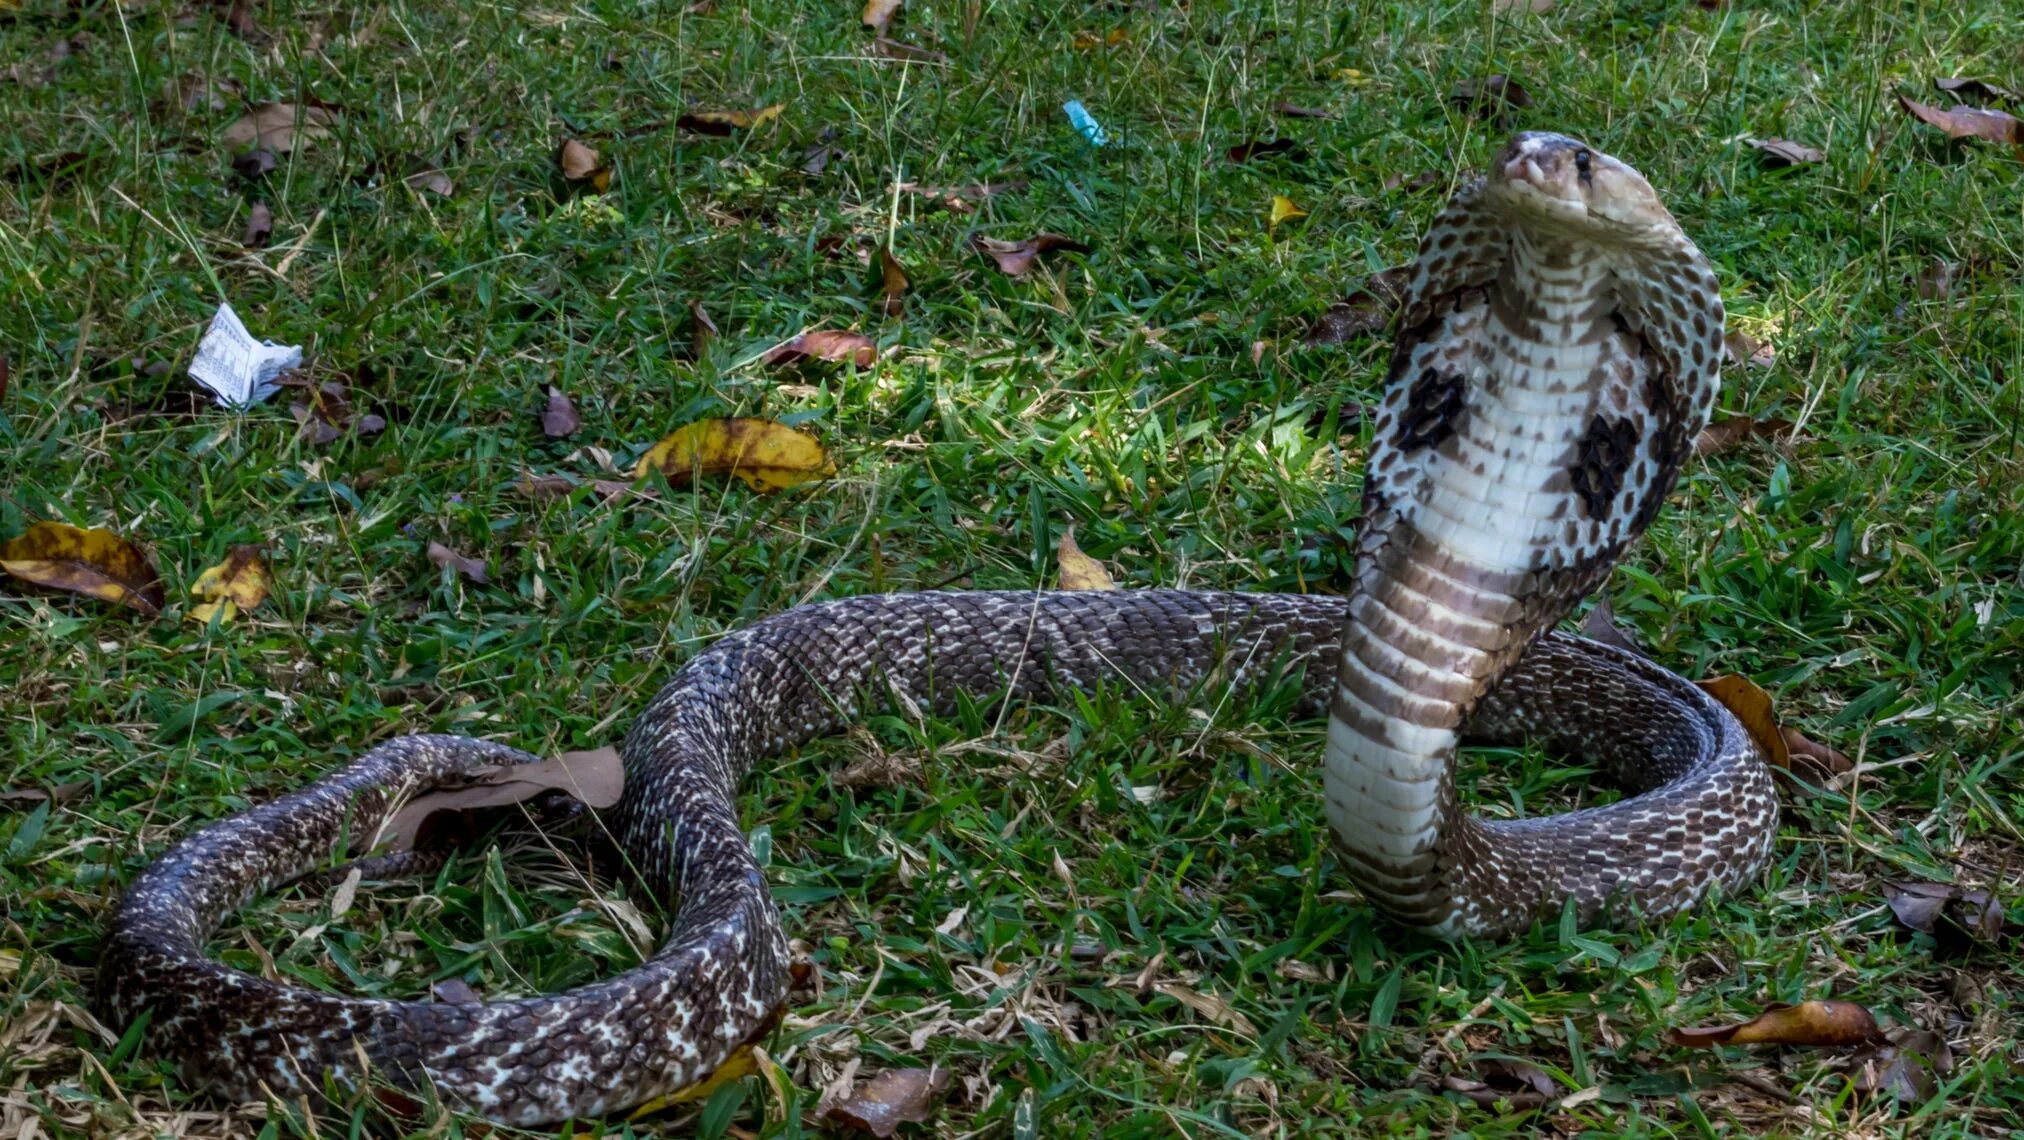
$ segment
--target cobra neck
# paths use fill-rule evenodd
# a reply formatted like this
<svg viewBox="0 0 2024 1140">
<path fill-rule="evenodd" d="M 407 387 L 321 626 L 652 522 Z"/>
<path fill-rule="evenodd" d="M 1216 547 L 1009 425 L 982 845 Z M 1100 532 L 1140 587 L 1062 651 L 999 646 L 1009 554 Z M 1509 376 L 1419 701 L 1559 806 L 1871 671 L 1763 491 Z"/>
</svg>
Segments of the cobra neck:
<svg viewBox="0 0 2024 1140">
<path fill-rule="evenodd" d="M 1461 397 L 1441 431 L 1374 440 L 1371 462 L 1411 474 L 1395 481 L 1393 501 L 1367 501 L 1359 564 L 1344 632 L 1326 754 L 1327 811 L 1347 870 L 1374 905 L 1413 925 L 1458 933 L 1469 928 L 1447 874 L 1482 832 L 1459 808 L 1451 774 L 1461 723 L 1497 676 L 1575 600 L 1543 582 L 1574 506 L 1567 469 L 1593 414 L 1602 341 L 1613 331 L 1609 266 L 1599 257 L 1518 232 L 1502 267 L 1481 298 L 1486 343 L 1498 346 L 1461 377 Z"/>
</svg>

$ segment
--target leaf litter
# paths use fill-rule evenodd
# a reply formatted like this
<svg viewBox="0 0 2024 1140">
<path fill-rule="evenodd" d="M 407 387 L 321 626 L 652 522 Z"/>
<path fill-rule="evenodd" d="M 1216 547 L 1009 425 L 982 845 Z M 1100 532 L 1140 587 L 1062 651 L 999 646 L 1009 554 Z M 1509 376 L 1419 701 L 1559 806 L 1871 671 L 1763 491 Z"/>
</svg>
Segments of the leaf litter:
<svg viewBox="0 0 2024 1140">
<path fill-rule="evenodd" d="M 433 817 L 444 812 L 467 812 L 515 805 L 549 792 L 562 792 L 592 809 L 606 809 L 616 804 L 623 786 L 623 767 L 617 750 L 607 747 L 584 752 L 565 752 L 536 764 L 501 765 L 479 768 L 446 781 L 413 798 L 391 817 L 379 837 L 383 846 L 390 851 L 414 850 L 426 842 Z"/>
<path fill-rule="evenodd" d="M 23 534 L 0 544 L 0 569 L 18 579 L 44 587 L 79 594 L 130 607 L 151 617 L 159 615 L 166 601 L 164 586 L 152 559 L 142 550 L 108 529 L 76 527 L 59 521 L 46 520 L 31 524 Z"/>
<path fill-rule="evenodd" d="M 820 443 L 813 435 L 774 421 L 747 417 L 702 420 L 682 427 L 655 444 L 638 462 L 635 478 L 657 469 L 673 484 L 680 487 L 695 475 L 725 475 L 741 479 L 754 491 L 767 492 L 784 490 L 833 475 L 836 467 Z"/>
<path fill-rule="evenodd" d="M 1057 250 L 1076 253 L 1089 253 L 1090 247 L 1058 233 L 1044 232 L 1022 241 L 1005 241 L 978 235 L 972 237 L 973 248 L 993 260 L 1001 271 L 1012 277 L 1023 277 L 1029 272 L 1040 255 Z"/>
<path fill-rule="evenodd" d="M 190 595 L 203 600 L 191 608 L 187 616 L 192 621 L 209 624 L 215 614 L 221 622 L 229 622 L 239 613 L 257 608 L 268 598 L 272 587 L 271 577 L 260 546 L 256 544 L 233 545 L 224 561 L 201 572 L 190 588 Z"/>
</svg>

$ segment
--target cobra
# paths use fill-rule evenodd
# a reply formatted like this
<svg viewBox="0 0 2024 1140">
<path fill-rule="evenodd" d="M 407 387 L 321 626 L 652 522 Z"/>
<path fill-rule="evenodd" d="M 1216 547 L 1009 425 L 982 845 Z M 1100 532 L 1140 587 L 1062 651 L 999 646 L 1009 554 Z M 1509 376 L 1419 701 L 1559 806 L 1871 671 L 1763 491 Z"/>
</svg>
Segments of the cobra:
<svg viewBox="0 0 2024 1140">
<path fill-rule="evenodd" d="M 1433 221 L 1412 271 L 1364 477 L 1357 569 L 1346 597 L 1178 591 L 922 593 L 863 597 L 799 607 L 728 635 L 688 663 L 642 712 L 622 744 L 627 786 L 606 821 L 646 885 L 673 896 L 672 934 L 659 952 L 630 972 L 560 994 L 497 1002 L 395 1002 L 318 992 L 255 977 L 206 959 L 203 942 L 233 908 L 370 835 L 416 790 L 482 766 L 534 759 L 504 745 L 442 735 L 395 738 L 318 782 L 185 838 L 134 880 L 100 957 L 102 1011 L 121 1026 L 151 1010 L 150 1039 L 191 1082 L 234 1098 L 311 1095 L 378 1076 L 502 1122 L 527 1125 L 625 1110 L 696 1082 L 774 1023 L 787 1000 L 789 955 L 781 921 L 739 823 L 735 789 L 753 763 L 852 722 L 864 708 L 902 698 L 924 709 L 952 710 L 959 694 L 1028 701 L 1116 678 L 1171 692 L 1213 681 L 1241 688 L 1290 670 L 1301 677 L 1305 711 L 1330 716 L 1321 783 L 1342 867 L 1377 910 L 1445 936 L 1504 936 L 1571 906 L 1583 922 L 1673 914 L 1750 879 L 1768 859 L 1777 813 L 1768 768 L 1733 717 L 1694 686 L 1639 657 L 1551 630 L 1657 514 L 1716 395 L 1723 312 L 1711 269 L 1637 171 L 1568 137 L 1519 134 Z M 1534 740 L 1597 764 L 1631 792 L 1617 801 L 1551 817 L 1488 821 L 1468 816 L 1456 797 L 1455 753 L 1463 738 Z"/>
</svg>

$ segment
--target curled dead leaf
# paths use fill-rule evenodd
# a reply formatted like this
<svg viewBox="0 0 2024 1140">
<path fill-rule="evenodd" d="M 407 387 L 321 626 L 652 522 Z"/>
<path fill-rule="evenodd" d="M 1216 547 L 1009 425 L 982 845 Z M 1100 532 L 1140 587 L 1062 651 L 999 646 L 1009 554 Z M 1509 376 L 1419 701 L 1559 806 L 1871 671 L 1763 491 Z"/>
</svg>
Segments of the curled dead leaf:
<svg viewBox="0 0 2024 1140">
<path fill-rule="evenodd" d="M 882 300 L 882 310 L 887 317 L 899 317 L 904 309 L 904 296 L 910 286 L 910 278 L 887 246 L 882 245 L 876 250 L 880 281 L 879 290 Z"/>
<path fill-rule="evenodd" d="M 1257 1032 L 1254 1024 L 1244 1015 L 1219 996 L 1201 992 L 1179 982 L 1170 980 L 1155 983 L 1152 987 L 1154 992 L 1173 999 L 1215 1024 L 1222 1025 L 1243 1036 L 1256 1038 Z"/>
<path fill-rule="evenodd" d="M 705 352 L 710 342 L 719 335 L 719 329 L 699 300 L 693 299 L 688 303 L 692 319 L 692 348 L 695 355 L 701 357 Z"/>
<path fill-rule="evenodd" d="M 901 1123 L 925 1123 L 932 1116 L 935 1102 L 947 1087 L 950 1079 L 947 1070 L 910 1068 L 882 1071 L 864 1085 L 822 1112 L 823 1119 L 885 1140 L 895 1135 Z"/>
<path fill-rule="evenodd" d="M 1816 148 L 1781 138 L 1766 139 L 1747 139 L 1748 144 L 1762 155 L 1767 166 L 1784 167 L 1817 163 L 1825 158 L 1824 152 Z"/>
<path fill-rule="evenodd" d="M 1060 568 L 1060 588 L 1064 590 L 1116 590 L 1116 585 L 1102 563 L 1084 553 L 1075 541 L 1072 527 L 1063 533 L 1057 544 L 1057 558 Z"/>
<path fill-rule="evenodd" d="M 240 151 L 250 148 L 269 151 L 276 155 L 287 154 L 299 148 L 306 151 L 312 142 L 329 137 L 339 120 L 335 108 L 319 104 L 300 105 L 280 102 L 255 104 L 247 113 L 227 127 L 221 138 L 227 150 Z"/>
<path fill-rule="evenodd" d="M 862 10 L 861 23 L 881 35 L 885 33 L 902 6 L 903 0 L 867 0 Z"/>
<path fill-rule="evenodd" d="M 1780 729 L 1788 750 L 1792 773 L 1816 785 L 1826 786 L 1837 777 L 1853 769 L 1853 762 L 1837 749 L 1811 740 L 1789 725 Z"/>
<path fill-rule="evenodd" d="M 1279 138 L 1268 141 L 1252 140 L 1228 148 L 1225 155 L 1231 163 L 1245 163 L 1257 158 L 1280 156 L 1292 161 L 1298 161 L 1305 157 L 1306 153 L 1303 147 L 1292 139 Z"/>
<path fill-rule="evenodd" d="M 1728 362 L 1760 368 L 1770 367 L 1776 360 L 1776 349 L 1769 341 L 1762 341 L 1740 330 L 1732 329 L 1725 334 L 1723 341 L 1724 355 Z"/>
<path fill-rule="evenodd" d="M 1929 1100 L 1937 1091 L 1939 1079 L 1951 1071 L 1953 1063 L 1951 1049 L 1941 1035 L 1930 1030 L 1909 1028 L 1894 1031 L 1887 1040 L 1857 1060 L 1852 1082 L 1857 1091 L 1886 1093 L 1902 1103 L 1915 1104 Z"/>
<path fill-rule="evenodd" d="M 239 611 L 250 611 L 264 602 L 271 591 L 271 578 L 259 544 L 233 545 L 224 561 L 201 572 L 190 588 L 190 595 L 204 600 L 189 609 L 189 620 L 208 624 L 214 615 L 228 623 Z"/>
<path fill-rule="evenodd" d="M 1309 216 L 1307 212 L 1286 196 L 1275 194 L 1271 200 L 1268 216 L 1268 230 L 1275 230 L 1279 225 L 1297 218 Z"/>
<path fill-rule="evenodd" d="M 572 401 L 557 387 L 549 386 L 548 397 L 541 416 L 543 434 L 552 439 L 563 439 L 575 434 L 582 426 L 582 421 Z"/>
<path fill-rule="evenodd" d="M 250 207 L 241 243 L 249 248 L 263 248 L 269 243 L 274 225 L 274 218 L 270 207 L 265 201 L 257 201 Z"/>
<path fill-rule="evenodd" d="M 685 113 L 677 118 L 676 125 L 679 129 L 712 136 L 728 136 L 734 130 L 748 130 L 757 128 L 781 116 L 785 109 L 785 103 L 777 103 L 763 107 L 746 110 L 707 110 Z"/>
<path fill-rule="evenodd" d="M 871 366 L 878 360 L 878 351 L 874 342 L 865 334 L 838 330 L 813 330 L 799 335 L 770 349 L 759 357 L 759 363 L 771 366 L 790 366 L 812 361 L 851 363 L 864 369 Z"/>
<path fill-rule="evenodd" d="M 15 805 L 32 805 L 44 803 L 61 804 L 72 800 L 91 786 L 89 781 L 80 780 L 39 787 L 19 787 L 0 789 L 0 807 Z"/>
<path fill-rule="evenodd" d="M 1554 1097 L 1559 1090 L 1551 1075 L 1537 1065 L 1526 1061 L 1493 1057 L 1477 1059 L 1473 1064 L 1474 1078 L 1449 1075 L 1443 1078 L 1442 1088 L 1463 1096 L 1486 1108 L 1503 1103 L 1514 1109 L 1538 1107 Z"/>
<path fill-rule="evenodd" d="M 972 211 L 978 204 L 999 194 L 1014 193 L 1025 190 L 1029 184 L 1028 180 L 1016 179 L 1002 182 L 944 186 L 928 185 L 910 182 L 898 183 L 896 188 L 899 192 L 913 194 L 952 212 L 965 213 Z"/>
<path fill-rule="evenodd" d="M 1775 437 L 1792 429 L 1794 425 L 1791 421 L 1779 418 L 1755 419 L 1746 416 L 1727 418 L 1710 423 L 1697 434 L 1692 446 L 1693 456 L 1703 458 L 1722 454 L 1734 450 L 1750 439 L 1764 437 Z"/>
<path fill-rule="evenodd" d="M 564 140 L 558 153 L 558 166 L 565 180 L 574 183 L 584 183 L 597 192 L 602 193 L 608 189 L 611 176 L 611 166 L 600 164 L 600 156 L 598 151 L 574 139 Z"/>
<path fill-rule="evenodd" d="M 1962 935 L 1984 942 L 1994 942 L 2001 938 L 2006 922 L 2006 910 L 1990 890 L 1931 882 L 1904 882 L 1885 885 L 1886 901 L 1895 916 L 1907 928 L 1938 937 L 1949 934 Z"/>
<path fill-rule="evenodd" d="M 991 258 L 1005 274 L 1014 277 L 1022 277 L 1030 270 L 1039 255 L 1056 250 L 1080 253 L 1090 252 L 1088 246 L 1060 234 L 1045 232 L 1023 241 L 1009 242 L 976 235 L 972 237 L 972 247 Z"/>
<path fill-rule="evenodd" d="M 62 522 L 46 520 L 32 524 L 23 534 L 0 544 L 0 569 L 23 581 L 130 606 L 151 617 L 158 615 L 167 598 L 158 572 L 147 554 L 111 531 L 101 528 L 83 529 Z"/>
<path fill-rule="evenodd" d="M 640 460 L 635 477 L 657 468 L 671 484 L 680 485 L 697 474 L 734 476 L 758 492 L 783 490 L 832 475 L 837 469 L 816 437 L 771 420 L 746 417 L 703 420 L 684 426 L 658 442 Z"/>
<path fill-rule="evenodd" d="M 1920 120 L 1941 130 L 1954 139 L 1976 139 L 2024 147 L 2024 124 L 2010 113 L 1958 104 L 1945 110 L 1899 95 L 1898 100 L 1903 109 Z"/>
<path fill-rule="evenodd" d="M 476 559 L 465 556 L 439 542 L 431 541 L 427 548 L 427 557 L 440 568 L 452 569 L 475 584 L 488 584 L 489 579 L 485 562 L 481 559 Z"/>
<path fill-rule="evenodd" d="M 1790 768 L 1789 753 L 1769 694 L 1746 677 L 1739 675 L 1727 675 L 1694 683 L 1733 713 L 1763 753 L 1768 763 L 1781 774 Z"/>
<path fill-rule="evenodd" d="M 1306 333 L 1302 341 L 1309 346 L 1337 344 L 1365 334 L 1382 331 L 1390 325 L 1412 271 L 1412 265 L 1388 268 L 1367 278 L 1364 283 L 1342 300 L 1331 306 Z"/>
<path fill-rule="evenodd" d="M 1768 1044 L 1794 1046 L 1836 1047 L 1869 1044 L 1882 1040 L 1882 1034 L 1871 1012 L 1858 1003 L 1830 999 L 1805 1001 L 1795 1005 L 1773 1004 L 1758 1016 L 1740 1024 L 1716 1027 L 1678 1028 L 1668 1030 L 1667 1039 L 1674 1046 L 1710 1048 L 1720 1045 Z"/>
<path fill-rule="evenodd" d="M 1282 116 L 1291 118 L 1334 119 L 1334 114 L 1324 109 L 1299 105 L 1286 101 L 1278 101 L 1273 104 L 1273 111 Z"/>
<path fill-rule="evenodd" d="M 1582 634 L 1590 640 L 1624 650 L 1637 656 L 1649 659 L 1650 655 L 1636 640 L 1633 635 L 1622 627 L 1616 620 L 1611 603 L 1607 595 L 1602 595 L 1590 610 L 1583 622 Z"/>
<path fill-rule="evenodd" d="M 1934 85 L 1936 89 L 1966 99 L 1992 100 L 2015 103 L 2024 101 L 2024 94 L 1986 79 L 1973 77 L 1935 78 Z"/>
<path fill-rule="evenodd" d="M 614 806 L 623 787 L 623 767 L 616 749 L 607 747 L 585 752 L 565 752 L 536 764 L 499 765 L 479 768 L 442 783 L 410 799 L 388 822 L 380 835 L 388 851 L 414 850 L 427 835 L 432 817 L 443 812 L 465 812 L 517 804 L 547 792 L 561 792 L 596 810 Z"/>
<path fill-rule="evenodd" d="M 1520 82 L 1505 74 L 1494 74 L 1465 80 L 1457 84 L 1450 94 L 1449 101 L 1481 118 L 1492 120 L 1500 119 L 1512 109 L 1523 109 L 1532 105 L 1532 97 Z"/>
</svg>

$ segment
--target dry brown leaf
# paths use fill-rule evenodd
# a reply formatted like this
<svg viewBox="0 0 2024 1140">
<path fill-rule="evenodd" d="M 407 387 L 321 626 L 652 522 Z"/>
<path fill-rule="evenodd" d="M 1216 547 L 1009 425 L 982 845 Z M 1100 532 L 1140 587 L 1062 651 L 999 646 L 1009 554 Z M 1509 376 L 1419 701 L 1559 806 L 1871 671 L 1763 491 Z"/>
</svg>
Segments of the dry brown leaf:
<svg viewBox="0 0 2024 1140">
<path fill-rule="evenodd" d="M 249 248 L 263 248 L 269 243 L 274 226 L 274 221 L 271 209 L 265 201 L 257 201 L 250 207 L 242 240 L 242 244 Z"/>
<path fill-rule="evenodd" d="M 1935 78 L 1934 85 L 1936 89 L 1962 98 L 1995 100 L 2014 103 L 2024 101 L 2024 96 L 2017 91 L 1985 79 L 1972 77 Z"/>
<path fill-rule="evenodd" d="M 268 151 L 275 155 L 287 154 L 299 148 L 306 151 L 313 141 L 328 138 L 339 120 L 336 109 L 325 105 L 301 105 L 278 102 L 258 104 L 226 128 L 221 140 L 229 151 L 253 149 Z"/>
<path fill-rule="evenodd" d="M 929 64 L 945 64 L 949 58 L 942 52 L 894 40 L 881 36 L 875 42 L 875 46 L 880 54 L 888 58 L 914 63 Z"/>
<path fill-rule="evenodd" d="M 585 752 L 566 752 L 536 764 L 489 766 L 471 771 L 414 797 L 393 816 L 382 832 L 385 848 L 390 851 L 415 850 L 431 817 L 441 812 L 481 810 L 521 803 L 547 792 L 563 792 L 596 811 L 615 805 L 623 786 L 623 766 L 616 750 L 608 747 Z"/>
<path fill-rule="evenodd" d="M 46 587 L 90 596 L 117 604 L 125 604 L 150 616 L 158 615 L 166 599 L 160 576 L 148 555 L 111 531 L 100 528 L 85 529 L 47 520 L 32 524 L 24 533 L 0 545 L 0 569 L 19 579 Z"/>
<path fill-rule="evenodd" d="M 1899 1101 L 1909 1104 L 1923 1103 L 1932 1097 L 1938 1088 L 1938 1078 L 1951 1071 L 1953 1060 L 1951 1049 L 1941 1035 L 1930 1030 L 1909 1028 L 1893 1031 L 1889 1040 L 1860 1058 L 1852 1083 L 1858 1091 L 1887 1093 Z"/>
<path fill-rule="evenodd" d="M 746 417 L 703 420 L 684 426 L 655 444 L 641 459 L 634 473 L 635 479 L 654 469 L 661 471 L 671 484 L 680 486 L 696 474 L 729 475 L 740 479 L 756 491 L 767 492 L 787 489 L 832 475 L 837 469 L 816 437 L 771 420 Z"/>
<path fill-rule="evenodd" d="M 1355 290 L 1324 313 L 1304 335 L 1303 342 L 1311 346 L 1337 344 L 1365 334 L 1382 331 L 1390 325 L 1406 284 L 1410 280 L 1412 265 L 1388 268 L 1370 276 Z"/>
<path fill-rule="evenodd" d="M 1898 101 L 1905 110 L 1920 120 L 1938 128 L 1954 139 L 1974 138 L 1993 142 L 2024 146 L 2024 125 L 2016 117 L 2005 112 L 1958 104 L 1945 110 L 1898 95 Z"/>
<path fill-rule="evenodd" d="M 839 330 L 816 330 L 800 334 L 770 349 L 759 357 L 759 363 L 771 366 L 799 365 L 809 361 L 840 363 L 848 362 L 862 368 L 871 367 L 878 359 L 878 351 L 874 342 L 864 334 Z"/>
<path fill-rule="evenodd" d="M 861 23 L 881 35 L 885 33 L 902 6 L 902 0 L 867 0 L 862 10 Z"/>
<path fill-rule="evenodd" d="M 1748 139 L 1748 144 L 1762 154 L 1767 165 L 1780 167 L 1818 163 L 1826 157 L 1823 151 L 1794 141 L 1778 138 L 1768 139 Z"/>
<path fill-rule="evenodd" d="M 896 184 L 898 192 L 914 194 L 953 212 L 966 213 L 974 209 L 977 204 L 996 195 L 1022 191 L 1029 186 L 1028 180 L 1018 179 L 995 183 L 980 183 L 951 186 L 936 186 L 907 182 Z"/>
<path fill-rule="evenodd" d="M 1910 882 L 1886 884 L 1886 900 L 1894 915 L 1908 928 L 1939 937 L 1951 932 L 1985 942 L 1994 942 L 2001 937 L 2006 923 L 2006 910 L 1989 890 L 1929 882 Z"/>
<path fill-rule="evenodd" d="M 239 611 L 250 611 L 264 602 L 271 591 L 271 578 L 259 544 L 233 545 L 223 563 L 205 569 L 191 585 L 190 595 L 205 600 L 189 609 L 188 619 L 206 624 L 217 614 L 222 622 L 230 622 Z"/>
<path fill-rule="evenodd" d="M 439 567 L 454 570 L 476 584 L 488 584 L 489 580 L 485 561 L 467 557 L 439 542 L 431 541 L 427 548 L 427 557 Z"/>
<path fill-rule="evenodd" d="M 0 806 L 13 805 L 32 805 L 42 803 L 61 804 L 71 800 L 91 786 L 89 781 L 80 780 L 42 787 L 19 787 L 0 790 Z"/>
<path fill-rule="evenodd" d="M 1243 1036 L 1256 1038 L 1257 1030 L 1247 1017 L 1219 996 L 1202 993 L 1177 981 L 1161 981 L 1152 986 L 1153 991 L 1173 999 L 1216 1024 L 1224 1026 Z"/>
<path fill-rule="evenodd" d="M 1791 430 L 1794 425 L 1790 420 L 1775 418 L 1758 420 L 1750 417 L 1729 417 L 1709 424 L 1698 433 L 1693 444 L 1693 456 L 1704 458 L 1732 451 L 1749 439 L 1763 437 L 1773 437 Z"/>
<path fill-rule="evenodd" d="M 1831 999 L 1806 1001 L 1795 1005 L 1774 1004 L 1752 1020 L 1735 1025 L 1715 1027 L 1675 1028 L 1668 1031 L 1667 1040 L 1675 1046 L 1710 1048 L 1720 1045 L 1764 1044 L 1830 1047 L 1870 1044 L 1882 1040 L 1882 1034 L 1871 1012 L 1857 1003 Z"/>
<path fill-rule="evenodd" d="M 1961 266 L 1935 255 L 1917 278 L 1916 290 L 1919 297 L 1924 300 L 1943 300 L 1951 295 L 1954 285 L 1961 272 Z"/>
<path fill-rule="evenodd" d="M 1228 148 L 1225 155 L 1231 163 L 1244 163 L 1256 158 L 1282 156 L 1291 161 L 1299 161 L 1306 156 L 1305 149 L 1292 139 L 1279 138 L 1268 141 L 1253 140 Z"/>
<path fill-rule="evenodd" d="M 1442 1087 L 1447 1091 L 1455 1092 L 1487 1108 L 1503 1103 L 1515 1109 L 1534 1108 L 1556 1096 L 1558 1088 L 1552 1077 L 1538 1066 L 1529 1062 L 1500 1058 L 1481 1058 L 1474 1062 L 1476 1074 L 1474 1079 L 1451 1075 L 1443 1078 Z"/>
<path fill-rule="evenodd" d="M 699 300 L 692 299 L 689 303 L 692 320 L 692 350 L 697 357 L 703 356 L 710 342 L 719 335 L 718 327 L 708 314 Z"/>
<path fill-rule="evenodd" d="M 904 310 L 904 296 L 910 286 L 910 280 L 904 269 L 886 246 L 881 245 L 877 251 L 883 312 L 888 317 L 899 317 Z"/>
<path fill-rule="evenodd" d="M 895 1135 L 900 1125 L 906 1123 L 924 1123 L 932 1116 L 935 1102 L 949 1084 L 949 1073 L 942 1069 L 913 1069 L 884 1070 L 848 1096 L 823 1111 L 822 1116 L 825 1120 L 884 1139 Z"/>
<path fill-rule="evenodd" d="M 556 387 L 550 386 L 548 390 L 548 398 L 541 415 L 541 421 L 544 434 L 550 439 L 564 439 L 574 434 L 583 427 L 580 415 L 566 394 Z"/>
<path fill-rule="evenodd" d="M 291 375 L 279 381 L 282 386 L 302 390 L 305 399 L 291 402 L 289 410 L 299 425 L 301 436 L 314 445 L 321 446 L 334 442 L 348 432 L 360 436 L 375 434 L 387 427 L 385 418 L 375 413 L 356 414 L 351 404 L 346 384 L 340 379 L 316 381 Z"/>
<path fill-rule="evenodd" d="M 1029 271 L 1040 254 L 1056 250 L 1083 253 L 1089 252 L 1088 246 L 1056 233 L 1042 233 L 1023 241 L 1009 242 L 976 235 L 972 236 L 972 246 L 993 260 L 1003 272 L 1012 277 L 1022 277 Z"/>
<path fill-rule="evenodd" d="M 1282 116 L 1293 118 L 1334 119 L 1334 114 L 1324 109 L 1309 107 L 1295 104 L 1288 101 L 1274 102 L 1273 111 Z"/>
<path fill-rule="evenodd" d="M 1084 553 L 1075 542 L 1072 527 L 1063 533 L 1057 544 L 1057 558 L 1060 568 L 1060 588 L 1064 590 L 1109 590 L 1118 588 L 1102 563 Z"/>
<path fill-rule="evenodd" d="M 458 1004 L 479 1002 L 483 1000 L 479 992 L 467 982 L 460 978 L 450 977 L 433 982 L 431 986 L 431 996 L 438 1002 Z"/>
<path fill-rule="evenodd" d="M 608 189 L 611 176 L 611 166 L 600 164 L 600 156 L 598 151 L 574 139 L 564 140 L 558 155 L 558 166 L 565 180 L 577 183 L 584 183 L 597 192 L 602 193 Z"/>
<path fill-rule="evenodd" d="M 1449 96 L 1451 102 L 1481 118 L 1495 120 L 1502 118 L 1509 110 L 1527 108 L 1532 104 L 1532 99 L 1525 87 L 1518 81 L 1504 74 L 1493 74 L 1479 78 L 1465 80 L 1457 84 Z"/>
<path fill-rule="evenodd" d="M 257 180 L 276 169 L 278 160 L 274 152 L 261 148 L 257 148 L 238 155 L 231 160 L 234 172 L 251 182 Z"/>
<path fill-rule="evenodd" d="M 1627 651 L 1637 656 L 1649 659 L 1650 655 L 1616 620 L 1610 599 L 1605 595 L 1598 599 L 1585 618 L 1582 628 L 1582 634 L 1590 640 Z"/>
<path fill-rule="evenodd" d="M 762 108 L 729 111 L 709 110 L 686 113 L 676 119 L 676 126 L 681 129 L 712 136 L 727 136 L 734 130 L 748 130 L 756 128 L 779 117 L 784 111 L 785 103 L 777 103 Z"/>
<path fill-rule="evenodd" d="M 1781 772 L 1790 769 L 1789 753 L 1769 694 L 1747 678 L 1740 675 L 1727 675 L 1694 683 L 1731 711 L 1763 752 L 1768 762 Z"/>
<path fill-rule="evenodd" d="M 522 494 L 538 500 L 548 500 L 563 497 L 573 492 L 580 484 L 571 476 L 560 474 L 548 474 L 538 475 L 524 473 L 514 487 Z"/>
<path fill-rule="evenodd" d="M 404 184 L 412 190 L 419 192 L 425 191 L 444 197 L 450 197 L 454 191 L 454 185 L 450 178 L 439 168 L 422 164 L 405 176 L 403 180 Z"/>
<path fill-rule="evenodd" d="M 1407 193 L 1417 193 L 1440 186 L 1445 180 L 1445 175 L 1432 171 L 1422 171 L 1410 176 L 1400 173 L 1396 173 L 1388 177 L 1384 184 L 1385 190 L 1402 189 Z"/>
<path fill-rule="evenodd" d="M 1769 342 L 1760 340 L 1741 330 L 1731 329 L 1724 335 L 1723 346 L 1725 356 L 1729 362 L 1760 368 L 1769 368 L 1776 361 L 1776 348 Z"/>
<path fill-rule="evenodd" d="M 1811 783 L 1824 786 L 1836 777 L 1853 769 L 1853 762 L 1837 749 L 1813 741 L 1788 725 L 1781 729 L 1790 758 L 1791 770 Z"/>
</svg>

